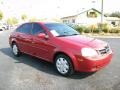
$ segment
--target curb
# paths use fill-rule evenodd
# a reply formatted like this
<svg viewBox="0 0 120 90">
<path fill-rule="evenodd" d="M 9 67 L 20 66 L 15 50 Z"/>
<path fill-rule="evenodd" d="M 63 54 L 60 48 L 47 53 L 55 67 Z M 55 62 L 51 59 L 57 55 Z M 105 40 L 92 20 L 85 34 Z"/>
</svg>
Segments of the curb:
<svg viewBox="0 0 120 90">
<path fill-rule="evenodd" d="M 115 39 L 120 38 L 120 36 L 90 36 L 88 37 L 99 38 L 117 38 Z"/>
<path fill-rule="evenodd" d="M 108 35 L 101 35 L 103 36 L 99 35 L 85 35 L 85 34 L 82 36 L 86 36 L 96 38 L 120 38 L 120 36 L 116 35 L 115 37 L 115 35 L 111 36 L 113 35 L 106 36 Z"/>
</svg>

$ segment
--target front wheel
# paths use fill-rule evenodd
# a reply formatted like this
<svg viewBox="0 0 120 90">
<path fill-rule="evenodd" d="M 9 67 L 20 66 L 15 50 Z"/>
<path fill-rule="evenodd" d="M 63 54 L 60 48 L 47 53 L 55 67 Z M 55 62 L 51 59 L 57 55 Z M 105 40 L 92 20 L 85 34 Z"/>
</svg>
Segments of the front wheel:
<svg viewBox="0 0 120 90">
<path fill-rule="evenodd" d="M 66 55 L 62 54 L 58 55 L 57 55 L 55 59 L 55 67 L 58 72 L 59 73 L 64 76 L 71 76 L 69 75 L 73 74 L 74 70 L 73 65 L 70 58 Z"/>
</svg>

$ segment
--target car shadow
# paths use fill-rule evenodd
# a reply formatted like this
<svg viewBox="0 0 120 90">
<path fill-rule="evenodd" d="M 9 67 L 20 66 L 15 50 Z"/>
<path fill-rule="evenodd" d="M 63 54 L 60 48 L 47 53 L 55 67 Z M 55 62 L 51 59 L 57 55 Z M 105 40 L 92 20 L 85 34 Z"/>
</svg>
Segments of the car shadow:
<svg viewBox="0 0 120 90">
<path fill-rule="evenodd" d="M 7 47 L 9 48 L 1 48 L 0 51 L 1 52 L 6 55 L 12 58 L 13 61 L 14 59 L 14 63 L 18 64 L 21 63 L 28 65 L 34 68 L 36 68 L 36 69 L 49 74 L 55 75 L 61 77 L 63 77 L 57 73 L 54 68 L 53 64 L 45 61 L 43 60 L 37 59 L 39 58 L 33 57 L 32 56 L 25 54 L 21 54 L 23 55 L 19 57 L 15 57 L 12 52 L 11 48 Z M 76 73 L 71 76 L 66 78 L 77 79 L 82 79 L 90 76 L 94 73 L 90 73 L 78 72 L 74 72 Z"/>
</svg>

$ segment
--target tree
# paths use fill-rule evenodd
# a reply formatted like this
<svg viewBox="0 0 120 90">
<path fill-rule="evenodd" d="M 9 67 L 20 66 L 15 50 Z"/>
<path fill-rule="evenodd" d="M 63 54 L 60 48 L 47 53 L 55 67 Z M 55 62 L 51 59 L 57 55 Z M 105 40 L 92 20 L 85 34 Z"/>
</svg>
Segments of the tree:
<svg viewBox="0 0 120 90">
<path fill-rule="evenodd" d="M 3 18 L 3 13 L 4 12 L 0 11 L 0 20 L 4 19 Z"/>
<path fill-rule="evenodd" d="M 27 18 L 27 15 L 23 14 L 21 17 L 21 18 L 24 22 Z"/>
<path fill-rule="evenodd" d="M 40 20 L 35 17 L 31 17 L 29 21 L 31 22 L 40 21 Z"/>
<path fill-rule="evenodd" d="M 18 24 L 18 19 L 14 17 L 12 19 L 14 25 L 17 24 Z"/>
<path fill-rule="evenodd" d="M 0 4 L 2 5 L 3 4 L 3 0 L 0 0 Z"/>
<path fill-rule="evenodd" d="M 0 20 L 2 20 L 4 15 L 3 14 L 3 13 L 0 9 Z M 0 0 L 0 4 L 2 5 L 3 4 L 3 0 Z"/>
<path fill-rule="evenodd" d="M 120 12 L 116 11 L 118 12 L 113 12 L 111 15 L 110 13 L 110 17 L 116 17 L 120 18 Z"/>
<path fill-rule="evenodd" d="M 12 18 L 8 18 L 7 21 L 8 24 L 13 25 L 18 24 L 18 19 L 14 17 L 10 17 Z"/>
<path fill-rule="evenodd" d="M 9 25 L 12 25 L 12 20 L 13 19 L 9 18 L 8 17 L 7 22 Z"/>
</svg>

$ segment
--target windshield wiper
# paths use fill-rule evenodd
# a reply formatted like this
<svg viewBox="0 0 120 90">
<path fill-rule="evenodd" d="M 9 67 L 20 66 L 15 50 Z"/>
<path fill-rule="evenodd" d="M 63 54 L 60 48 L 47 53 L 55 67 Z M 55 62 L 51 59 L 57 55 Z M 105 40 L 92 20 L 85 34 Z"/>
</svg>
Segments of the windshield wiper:
<svg viewBox="0 0 120 90">
<path fill-rule="evenodd" d="M 69 36 L 77 35 L 81 35 L 79 34 L 72 34 Z"/>
<path fill-rule="evenodd" d="M 67 36 L 69 35 L 60 35 L 56 37 L 62 37 Z"/>
<path fill-rule="evenodd" d="M 56 37 L 59 37 L 70 36 L 77 35 L 81 35 L 79 34 L 73 34 L 69 35 L 60 35 Z"/>
</svg>

